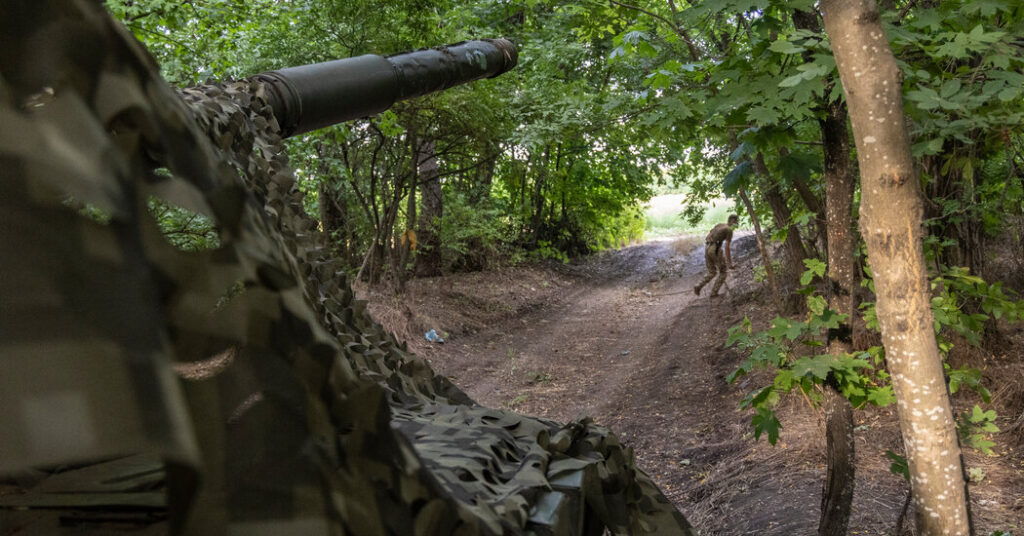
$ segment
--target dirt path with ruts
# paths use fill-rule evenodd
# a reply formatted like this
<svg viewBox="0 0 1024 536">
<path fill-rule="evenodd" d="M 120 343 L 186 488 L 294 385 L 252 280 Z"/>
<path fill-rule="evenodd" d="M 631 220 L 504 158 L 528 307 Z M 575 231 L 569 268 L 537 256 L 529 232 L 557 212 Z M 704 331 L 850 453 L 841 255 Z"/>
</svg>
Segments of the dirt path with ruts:
<svg viewBox="0 0 1024 536">
<path fill-rule="evenodd" d="M 625 444 L 632 446 L 638 461 L 703 535 L 799 535 L 816 533 L 824 468 L 824 448 L 820 414 L 797 395 L 790 397 L 778 410 L 783 427 L 778 446 L 753 441 L 748 414 L 737 407 L 745 394 L 772 381 L 766 373 L 755 373 L 736 386 L 724 381 L 743 358 L 737 351 L 724 347 L 728 328 L 748 317 L 763 324 L 775 316 L 761 285 L 753 281 L 753 267 L 758 261 L 753 236 L 742 235 L 732 244 L 738 269 L 731 273 L 725 297 L 694 296 L 692 288 L 704 274 L 703 248 L 698 238 L 646 243 L 599 255 L 582 264 L 545 273 L 505 271 L 427 281 L 405 306 L 407 316 L 422 319 L 410 332 L 433 326 L 451 332 L 447 344 L 413 343 L 413 349 L 480 403 L 562 421 L 588 416 L 614 430 Z M 906 497 L 905 483 L 889 472 L 885 449 L 900 449 L 898 430 L 892 410 L 857 411 L 858 478 L 851 534 L 890 534 Z M 988 514 L 984 502 L 974 508 L 984 527 L 1009 528 L 1021 511 L 1009 503 Z M 982 489 L 971 500 L 1013 503 L 993 486 L 990 500 Z"/>
</svg>

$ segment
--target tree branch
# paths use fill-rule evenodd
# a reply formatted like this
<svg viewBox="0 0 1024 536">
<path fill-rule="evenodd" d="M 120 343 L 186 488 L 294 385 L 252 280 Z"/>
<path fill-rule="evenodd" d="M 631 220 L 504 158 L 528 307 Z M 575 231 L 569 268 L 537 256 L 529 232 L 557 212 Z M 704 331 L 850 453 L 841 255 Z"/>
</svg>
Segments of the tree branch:
<svg viewBox="0 0 1024 536">
<path fill-rule="evenodd" d="M 674 32 L 678 34 L 683 30 L 673 22 L 662 16 L 640 7 L 622 3 L 615 0 L 607 0 L 612 4 L 628 9 L 638 11 L 658 20 L 667 25 Z"/>
</svg>

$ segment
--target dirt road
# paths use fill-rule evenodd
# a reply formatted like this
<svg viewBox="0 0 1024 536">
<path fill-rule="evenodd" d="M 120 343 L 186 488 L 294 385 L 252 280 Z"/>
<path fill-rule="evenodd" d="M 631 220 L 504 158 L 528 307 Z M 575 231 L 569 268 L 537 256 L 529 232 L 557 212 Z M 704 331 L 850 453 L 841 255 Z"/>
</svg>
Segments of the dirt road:
<svg viewBox="0 0 1024 536">
<path fill-rule="evenodd" d="M 624 442 L 633 446 L 640 463 L 697 526 L 705 525 L 705 534 L 809 534 L 816 520 L 818 484 L 811 478 L 798 488 L 767 490 L 747 466 L 752 445 L 746 418 L 736 408 L 741 396 L 723 380 L 735 367 L 737 356 L 723 349 L 726 327 L 742 322 L 744 309 L 739 302 L 750 300 L 750 257 L 756 252 L 751 236 L 735 242 L 737 271 L 724 298 L 696 297 L 691 289 L 704 273 L 702 249 L 696 239 L 672 242 L 653 242 L 605 255 L 581 269 L 581 282 L 548 305 L 526 315 L 465 338 L 456 338 L 432 362 L 478 402 L 563 421 L 588 415 L 616 431 Z M 768 518 L 758 515 L 726 516 L 734 508 L 746 508 L 743 496 L 720 503 L 731 490 L 714 490 L 706 485 L 714 467 L 723 463 L 746 474 L 731 491 L 768 496 L 776 502 L 757 505 Z"/>
<path fill-rule="evenodd" d="M 723 380 L 743 359 L 736 351 L 724 348 L 727 328 L 741 322 L 745 315 L 762 324 L 775 315 L 751 274 L 757 252 L 751 235 L 734 240 L 734 260 L 740 269 L 730 274 L 729 291 L 719 299 L 694 296 L 692 289 L 703 274 L 703 249 L 697 238 L 647 243 L 600 255 L 581 265 L 549 273 L 509 271 L 433 280 L 412 293 L 404 316 L 418 318 L 410 332 L 433 326 L 452 332 L 447 344 L 414 343 L 414 349 L 480 403 L 563 421 L 588 416 L 616 431 L 623 442 L 633 447 L 640 464 L 704 535 L 792 535 L 815 534 L 824 472 L 824 449 L 820 415 L 798 396 L 789 397 L 779 410 L 783 428 L 778 446 L 753 441 L 748 414 L 737 407 L 745 394 L 772 381 L 765 373 L 753 374 L 737 386 Z M 851 534 L 890 534 L 907 494 L 904 482 L 889 472 L 884 450 L 901 448 L 894 414 L 876 409 L 857 413 L 858 478 Z M 1020 521 L 1011 496 L 1020 483 L 972 491 L 976 511 L 985 526 L 1003 530 Z M 990 472 L 1011 481 L 1022 472 Z"/>
</svg>

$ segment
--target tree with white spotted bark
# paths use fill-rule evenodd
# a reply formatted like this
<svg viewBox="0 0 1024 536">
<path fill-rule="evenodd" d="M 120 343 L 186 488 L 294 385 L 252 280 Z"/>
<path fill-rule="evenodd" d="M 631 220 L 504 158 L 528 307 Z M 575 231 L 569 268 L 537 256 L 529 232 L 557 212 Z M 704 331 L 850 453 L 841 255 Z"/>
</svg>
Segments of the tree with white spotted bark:
<svg viewBox="0 0 1024 536">
<path fill-rule="evenodd" d="M 877 292 L 877 313 L 898 406 L 899 417 L 909 465 L 919 533 L 927 536 L 972 534 L 962 456 L 935 334 L 922 243 L 922 203 L 919 182 L 912 160 L 903 110 L 901 74 L 881 25 L 876 0 L 826 0 L 822 2 L 826 30 L 830 38 L 849 108 L 862 177 L 860 223 Z"/>
</svg>

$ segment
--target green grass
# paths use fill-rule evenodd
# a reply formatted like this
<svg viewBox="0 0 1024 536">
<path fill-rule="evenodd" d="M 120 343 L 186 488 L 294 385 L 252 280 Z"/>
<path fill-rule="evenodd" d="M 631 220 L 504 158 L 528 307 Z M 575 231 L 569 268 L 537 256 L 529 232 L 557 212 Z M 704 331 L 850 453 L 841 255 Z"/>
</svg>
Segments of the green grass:
<svg viewBox="0 0 1024 536">
<path fill-rule="evenodd" d="M 691 226 L 680 217 L 682 210 L 682 203 L 685 198 L 685 194 L 667 194 L 652 198 L 646 212 L 646 223 L 644 237 L 648 239 L 689 234 L 699 234 L 708 232 L 715 224 L 725 222 L 729 214 L 735 211 L 732 200 L 724 199 L 717 200 L 707 205 L 704 217 L 696 226 Z"/>
</svg>

